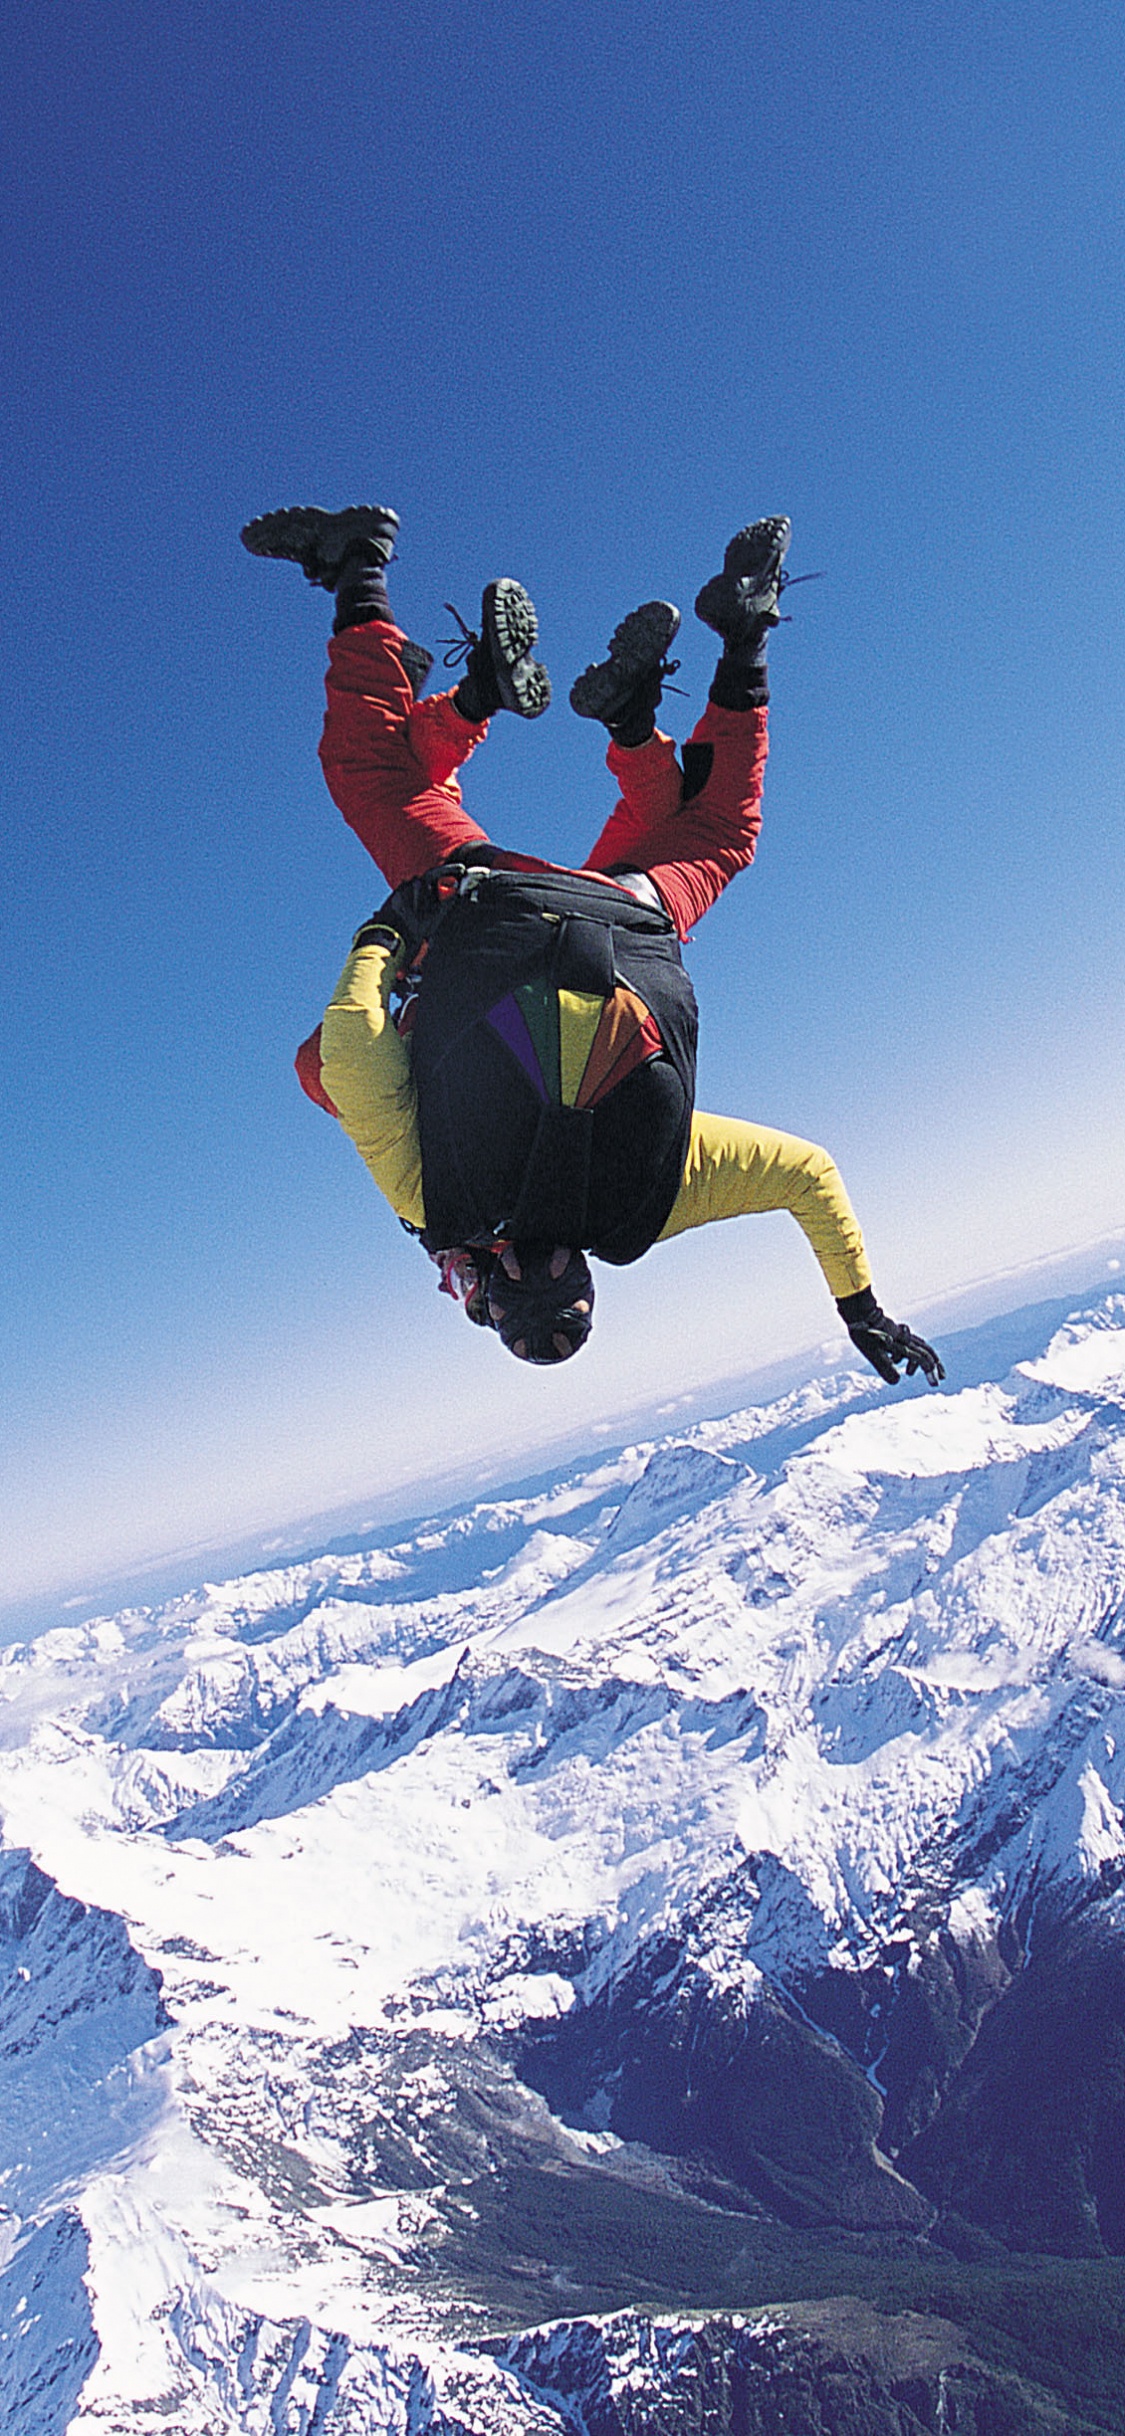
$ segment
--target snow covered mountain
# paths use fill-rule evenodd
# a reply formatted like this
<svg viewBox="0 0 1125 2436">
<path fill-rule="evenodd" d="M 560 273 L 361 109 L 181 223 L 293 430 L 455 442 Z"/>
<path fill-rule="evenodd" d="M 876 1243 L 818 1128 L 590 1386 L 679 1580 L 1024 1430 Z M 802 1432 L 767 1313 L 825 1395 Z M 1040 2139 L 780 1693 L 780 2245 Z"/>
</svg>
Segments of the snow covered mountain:
<svg viewBox="0 0 1125 2436">
<path fill-rule="evenodd" d="M 919 2308 L 941 2263 L 1037 2252 L 1116 2274 L 1125 2240 L 1125 1297 L 1068 1316 L 1025 1314 L 958 1342 L 945 1393 L 891 1395 L 855 1371 L 404 1533 L 86 1624 L 0 1653 L 0 2403 L 17 2436 L 498 2431 L 834 2426 L 821 2392 L 845 2360 L 856 2428 L 1105 2426 L 1057 2405 Z"/>
</svg>

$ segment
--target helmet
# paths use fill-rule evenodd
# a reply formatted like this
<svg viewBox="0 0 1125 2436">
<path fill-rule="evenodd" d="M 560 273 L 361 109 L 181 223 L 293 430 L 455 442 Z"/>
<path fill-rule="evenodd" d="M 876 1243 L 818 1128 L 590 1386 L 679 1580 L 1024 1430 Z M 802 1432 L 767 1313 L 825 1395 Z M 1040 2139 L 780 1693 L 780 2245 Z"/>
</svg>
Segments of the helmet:
<svg viewBox="0 0 1125 2436">
<path fill-rule="evenodd" d="M 507 1245 L 499 1249 L 487 1281 L 488 1318 L 506 1346 L 518 1358 L 541 1366 L 568 1359 L 585 1343 L 592 1325 L 594 1286 L 583 1252 L 565 1246 Z"/>
</svg>

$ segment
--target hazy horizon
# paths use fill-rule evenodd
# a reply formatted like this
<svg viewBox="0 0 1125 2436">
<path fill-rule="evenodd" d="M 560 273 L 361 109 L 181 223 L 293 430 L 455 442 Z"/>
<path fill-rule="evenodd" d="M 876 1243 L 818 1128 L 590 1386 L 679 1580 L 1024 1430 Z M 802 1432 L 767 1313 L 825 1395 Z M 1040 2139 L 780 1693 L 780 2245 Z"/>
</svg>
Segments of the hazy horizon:
<svg viewBox="0 0 1125 2436">
<path fill-rule="evenodd" d="M 830 1345 L 810 1345 L 751 1372 L 719 1376 L 656 1405 L 647 1399 L 603 1419 L 577 1425 L 557 1438 L 482 1453 L 462 1464 L 381 1485 L 312 1513 L 278 1516 L 188 1547 L 156 1549 L 79 1587 L 75 1579 L 0 1595 L 0 1646 L 134 1603 L 145 1606 L 190 1593 L 202 1583 L 307 1560 L 343 1542 L 375 1540 L 390 1531 L 551 1476 L 625 1444 L 670 1435 L 702 1418 L 723 1417 L 743 1405 L 770 1401 L 824 1372 L 859 1364 L 844 1341 L 837 1360 Z M 970 1281 L 920 1314 L 939 1338 L 948 1356 L 958 1340 L 994 1320 L 1063 1303 L 1075 1307 L 1117 1290 L 1125 1272 L 1124 1228 L 1092 1245 L 1073 1247 L 988 1279 Z M 920 1381 L 904 1393 L 927 1394 Z M 872 1375 L 871 1392 L 882 1392 Z"/>
</svg>

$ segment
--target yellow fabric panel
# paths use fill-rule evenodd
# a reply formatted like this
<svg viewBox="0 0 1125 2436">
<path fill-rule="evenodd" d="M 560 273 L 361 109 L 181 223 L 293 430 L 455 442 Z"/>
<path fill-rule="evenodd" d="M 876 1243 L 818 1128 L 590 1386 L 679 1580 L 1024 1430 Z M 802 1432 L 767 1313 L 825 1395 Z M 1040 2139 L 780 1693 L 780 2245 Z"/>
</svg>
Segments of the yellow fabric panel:
<svg viewBox="0 0 1125 2436">
<path fill-rule="evenodd" d="M 575 1105 L 588 1058 L 606 1003 L 603 996 L 558 989 L 560 1014 L 560 1082 L 562 1105 L 571 1107 Z"/>
<path fill-rule="evenodd" d="M 694 1116 L 683 1182 L 660 1241 L 716 1220 L 780 1209 L 789 1210 L 805 1233 L 834 1298 L 858 1292 L 872 1282 L 861 1232 L 841 1177 L 828 1152 L 809 1142 L 771 1129 L 697 1111 Z"/>
<path fill-rule="evenodd" d="M 378 1187 L 398 1215 L 419 1228 L 425 1224 L 416 1101 L 409 1045 L 396 1031 L 390 1015 L 390 994 L 398 966 L 395 952 L 381 943 L 352 950 L 324 1017 L 321 1046 L 323 1081 L 343 1124 Z"/>
</svg>

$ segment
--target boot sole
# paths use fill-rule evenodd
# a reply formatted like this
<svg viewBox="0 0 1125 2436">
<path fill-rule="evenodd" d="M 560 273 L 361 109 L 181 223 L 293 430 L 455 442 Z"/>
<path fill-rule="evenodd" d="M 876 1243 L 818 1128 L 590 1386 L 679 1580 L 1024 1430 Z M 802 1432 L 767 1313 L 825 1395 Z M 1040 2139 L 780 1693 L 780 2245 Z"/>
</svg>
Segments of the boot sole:
<svg viewBox="0 0 1125 2436">
<path fill-rule="evenodd" d="M 251 521 L 242 530 L 241 539 L 250 554 L 295 561 L 317 582 L 337 571 L 353 542 L 364 541 L 384 554 L 382 564 L 390 562 L 400 521 L 394 510 L 376 505 L 357 505 L 335 513 L 304 505 L 270 512 Z"/>
<path fill-rule="evenodd" d="M 521 717 L 534 718 L 546 711 L 551 699 L 551 685 L 545 666 L 529 657 L 539 634 L 535 607 L 525 589 L 515 579 L 503 578 L 487 586 L 482 601 L 482 622 L 489 647 L 503 706 Z"/>
<path fill-rule="evenodd" d="M 779 569 L 791 543 L 791 526 L 788 517 L 774 517 L 759 520 L 736 534 L 728 546 L 724 558 L 724 571 L 740 576 L 756 574 L 760 568 L 764 578 Z"/>
<path fill-rule="evenodd" d="M 616 628 L 608 646 L 608 659 L 587 669 L 571 687 L 570 702 L 576 714 L 604 721 L 608 712 L 623 706 L 643 676 L 660 667 L 681 623 L 679 610 L 669 602 L 655 601 L 644 604 L 626 616 Z"/>
<path fill-rule="evenodd" d="M 782 585 L 781 567 L 791 541 L 791 526 L 788 517 L 762 519 L 738 532 L 727 546 L 722 572 L 705 584 L 696 598 L 695 611 L 700 620 L 723 636 L 755 623 L 778 623 L 777 603 Z"/>
</svg>

